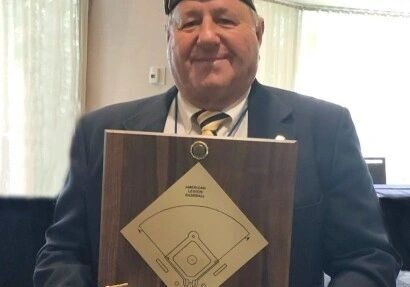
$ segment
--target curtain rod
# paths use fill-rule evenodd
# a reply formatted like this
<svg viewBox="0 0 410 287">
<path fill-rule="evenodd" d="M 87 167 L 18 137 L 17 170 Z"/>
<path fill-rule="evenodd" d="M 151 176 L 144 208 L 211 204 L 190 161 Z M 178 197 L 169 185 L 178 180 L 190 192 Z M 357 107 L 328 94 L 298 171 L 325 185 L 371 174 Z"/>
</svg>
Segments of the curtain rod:
<svg viewBox="0 0 410 287">
<path fill-rule="evenodd" d="M 387 10 L 367 9 L 352 8 L 337 6 L 320 5 L 312 4 L 303 4 L 296 2 L 284 0 L 263 0 L 270 2 L 289 7 L 301 10 L 314 11 L 332 12 L 341 13 L 347 13 L 354 14 L 367 15 L 384 16 L 395 17 L 410 18 L 410 12 L 400 12 Z"/>
</svg>

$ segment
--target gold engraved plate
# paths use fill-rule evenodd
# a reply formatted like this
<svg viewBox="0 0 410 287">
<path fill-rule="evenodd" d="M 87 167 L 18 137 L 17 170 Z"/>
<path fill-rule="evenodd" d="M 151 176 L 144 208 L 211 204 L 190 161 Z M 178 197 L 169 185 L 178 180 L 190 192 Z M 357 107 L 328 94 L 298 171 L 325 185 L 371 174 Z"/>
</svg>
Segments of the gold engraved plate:
<svg viewBox="0 0 410 287">
<path fill-rule="evenodd" d="M 134 219 L 121 230 L 122 234 L 168 287 L 174 286 L 189 287 L 215 287 L 219 286 L 235 273 L 268 244 L 266 240 L 235 204 L 201 164 L 199 162 Z"/>
<path fill-rule="evenodd" d="M 191 155 L 194 159 L 199 160 L 205 159 L 208 155 L 209 153 L 209 149 L 206 143 L 205 143 L 201 141 L 195 141 L 191 146 L 190 151 Z"/>
</svg>

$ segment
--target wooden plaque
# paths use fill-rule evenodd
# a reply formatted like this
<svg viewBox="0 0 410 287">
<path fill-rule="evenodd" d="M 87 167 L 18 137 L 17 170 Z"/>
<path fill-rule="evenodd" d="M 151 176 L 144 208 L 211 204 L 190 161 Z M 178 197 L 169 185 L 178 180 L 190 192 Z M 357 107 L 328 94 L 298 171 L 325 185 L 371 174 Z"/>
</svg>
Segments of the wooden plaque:
<svg viewBox="0 0 410 287">
<path fill-rule="evenodd" d="M 267 240 L 268 245 L 220 286 L 227 287 L 288 287 L 293 207 L 293 195 L 295 180 L 297 145 L 296 141 L 282 141 L 251 139 L 240 139 L 213 137 L 190 137 L 141 132 L 107 131 L 105 142 L 103 190 L 101 217 L 100 248 L 98 286 L 103 287 L 128 283 L 128 287 L 145 287 L 166 286 L 156 274 L 119 231 L 123 228 L 199 162 Z M 199 159 L 192 155 L 191 148 L 196 141 L 203 141 L 209 149 L 205 158 Z M 214 287 L 203 284 L 197 287 Z M 166 225 L 163 233 L 166 237 Z"/>
</svg>

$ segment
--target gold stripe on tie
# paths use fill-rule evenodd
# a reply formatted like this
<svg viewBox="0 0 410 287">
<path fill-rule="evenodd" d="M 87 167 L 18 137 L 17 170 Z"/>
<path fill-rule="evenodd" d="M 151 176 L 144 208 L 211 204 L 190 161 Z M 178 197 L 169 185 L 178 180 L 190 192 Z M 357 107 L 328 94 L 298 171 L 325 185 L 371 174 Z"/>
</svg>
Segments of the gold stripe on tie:
<svg viewBox="0 0 410 287">
<path fill-rule="evenodd" d="M 230 116 L 222 112 L 213 112 L 204 110 L 200 110 L 200 111 L 194 114 L 193 117 L 199 125 L 201 129 L 203 135 L 213 136 L 217 135 L 218 130 L 222 127 L 223 123 L 230 119 Z"/>
</svg>

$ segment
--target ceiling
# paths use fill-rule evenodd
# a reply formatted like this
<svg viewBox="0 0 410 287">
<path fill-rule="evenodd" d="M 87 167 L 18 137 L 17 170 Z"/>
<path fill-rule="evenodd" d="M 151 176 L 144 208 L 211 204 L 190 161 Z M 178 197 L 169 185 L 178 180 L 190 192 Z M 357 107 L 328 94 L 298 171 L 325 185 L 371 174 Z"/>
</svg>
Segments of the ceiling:
<svg viewBox="0 0 410 287">
<path fill-rule="evenodd" d="M 341 7 L 345 7 L 361 9 L 380 10 L 386 11 L 403 12 L 410 12 L 410 0 L 292 0 L 294 1 L 289 1 L 297 4 L 308 5 L 332 6 Z"/>
</svg>

